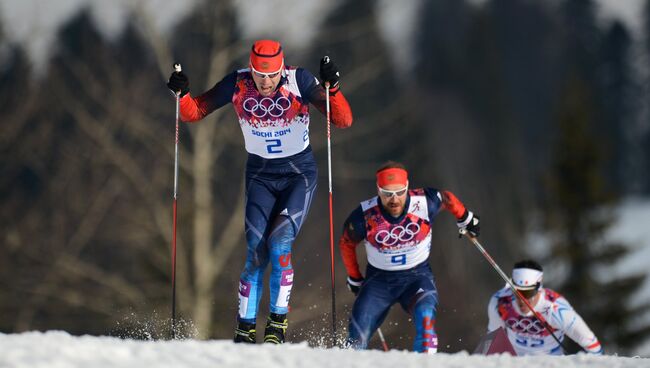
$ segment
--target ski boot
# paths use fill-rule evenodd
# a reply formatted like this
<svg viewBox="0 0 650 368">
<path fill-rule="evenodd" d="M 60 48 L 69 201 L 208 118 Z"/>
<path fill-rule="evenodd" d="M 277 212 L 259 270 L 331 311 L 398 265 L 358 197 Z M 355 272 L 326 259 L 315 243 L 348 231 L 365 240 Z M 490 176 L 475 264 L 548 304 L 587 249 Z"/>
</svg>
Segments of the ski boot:
<svg viewBox="0 0 650 368">
<path fill-rule="evenodd" d="M 267 320 L 267 324 L 265 330 L 264 343 L 280 344 L 284 343 L 285 339 L 285 333 L 288 326 L 288 323 L 286 318 L 286 314 L 279 314 L 271 313 Z"/>
<path fill-rule="evenodd" d="M 253 323 L 239 322 L 235 330 L 234 343 L 247 343 L 256 344 L 256 325 L 257 324 Z"/>
</svg>

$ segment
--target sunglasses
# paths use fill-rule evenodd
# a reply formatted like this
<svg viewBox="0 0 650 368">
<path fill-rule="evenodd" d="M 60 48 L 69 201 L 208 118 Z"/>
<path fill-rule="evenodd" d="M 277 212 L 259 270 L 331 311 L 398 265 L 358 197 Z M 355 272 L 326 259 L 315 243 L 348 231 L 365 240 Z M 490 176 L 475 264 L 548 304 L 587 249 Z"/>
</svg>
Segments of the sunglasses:
<svg viewBox="0 0 650 368">
<path fill-rule="evenodd" d="M 382 196 L 392 198 L 390 197 L 397 196 L 401 196 L 405 195 L 408 189 L 408 186 L 404 187 L 404 188 L 396 190 L 387 190 L 380 187 L 378 187 L 379 194 Z"/>
<path fill-rule="evenodd" d="M 533 298 L 537 293 L 538 292 L 538 288 L 534 288 L 536 289 L 528 290 L 518 290 L 519 292 L 524 298 L 529 299 Z"/>
<path fill-rule="evenodd" d="M 263 79 L 266 77 L 272 79 L 278 76 L 281 72 L 282 71 L 280 71 L 273 73 L 264 73 L 258 72 L 253 70 L 253 74 L 257 77 Z"/>
</svg>

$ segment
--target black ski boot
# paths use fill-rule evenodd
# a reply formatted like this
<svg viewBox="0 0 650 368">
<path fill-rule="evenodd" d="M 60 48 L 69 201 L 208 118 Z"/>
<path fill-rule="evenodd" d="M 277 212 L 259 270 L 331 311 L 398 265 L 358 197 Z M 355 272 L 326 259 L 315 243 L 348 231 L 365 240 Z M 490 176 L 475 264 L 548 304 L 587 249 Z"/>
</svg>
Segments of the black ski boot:
<svg viewBox="0 0 650 368">
<path fill-rule="evenodd" d="M 235 331 L 234 342 L 237 343 L 247 343 L 256 344 L 256 327 L 255 323 L 248 323 L 239 321 Z"/>
<path fill-rule="evenodd" d="M 285 339 L 285 334 L 288 324 L 286 314 L 279 314 L 271 313 L 267 320 L 267 324 L 265 330 L 264 343 L 280 344 L 284 343 Z"/>
</svg>

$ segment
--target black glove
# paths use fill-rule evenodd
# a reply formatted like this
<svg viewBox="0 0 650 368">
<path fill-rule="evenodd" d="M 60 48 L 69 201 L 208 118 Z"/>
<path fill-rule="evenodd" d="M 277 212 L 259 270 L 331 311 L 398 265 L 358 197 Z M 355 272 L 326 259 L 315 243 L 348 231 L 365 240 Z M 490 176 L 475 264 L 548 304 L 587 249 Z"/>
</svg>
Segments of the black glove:
<svg viewBox="0 0 650 368">
<path fill-rule="evenodd" d="M 338 68 L 334 62 L 327 56 L 326 56 L 321 59 L 320 64 L 320 76 L 322 84 L 325 85 L 325 82 L 329 82 L 330 89 L 335 89 L 338 85 L 340 76 Z"/>
<path fill-rule="evenodd" d="M 460 237 L 466 232 L 468 232 L 470 236 L 474 237 L 478 237 L 480 234 L 480 216 L 476 215 L 469 211 L 468 210 L 468 216 L 472 217 L 470 218 L 466 225 L 462 225 L 468 220 L 460 220 L 458 223 L 460 233 L 459 236 Z"/>
<path fill-rule="evenodd" d="M 348 277 L 347 280 L 347 286 L 350 291 L 356 296 L 360 291 L 362 285 L 364 281 L 363 277 L 359 279 Z"/>
<path fill-rule="evenodd" d="M 189 92 L 189 81 L 187 76 L 182 72 L 173 72 L 169 78 L 167 85 L 170 90 L 174 93 L 180 91 L 180 97 L 182 97 Z"/>
</svg>

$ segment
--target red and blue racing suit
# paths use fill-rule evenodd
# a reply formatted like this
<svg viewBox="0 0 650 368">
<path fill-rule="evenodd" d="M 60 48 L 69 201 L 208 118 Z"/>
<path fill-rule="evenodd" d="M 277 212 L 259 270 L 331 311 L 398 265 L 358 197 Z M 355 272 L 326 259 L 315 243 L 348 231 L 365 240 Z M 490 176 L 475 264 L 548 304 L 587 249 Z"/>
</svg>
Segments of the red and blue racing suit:
<svg viewBox="0 0 650 368">
<path fill-rule="evenodd" d="M 349 277 L 362 280 L 355 249 L 358 244 L 364 243 L 368 262 L 366 276 L 353 307 L 349 323 L 349 335 L 348 342 L 354 349 L 366 349 L 371 337 L 384 320 L 391 306 L 398 302 L 406 312 L 413 316 L 416 332 L 413 351 L 432 353 L 437 352 L 438 341 L 435 329 L 436 310 L 438 302 L 438 296 L 433 275 L 428 261 L 431 244 L 431 223 L 442 209 L 449 210 L 461 223 L 472 216 L 462 203 L 449 191 L 440 191 L 430 188 L 409 190 L 404 212 L 397 218 L 393 217 L 384 209 L 379 198 L 374 197 L 361 203 L 346 220 L 342 237 L 339 244 L 344 263 Z"/>
<path fill-rule="evenodd" d="M 239 294 L 239 321 L 254 323 L 263 289 L 264 268 L 271 262 L 270 293 L 270 313 L 287 314 L 293 279 L 293 271 L 291 261 L 291 247 L 307 215 L 316 188 L 317 168 L 309 142 L 309 102 L 325 114 L 325 92 L 313 75 L 305 69 L 286 66 L 282 72 L 282 77 L 276 89 L 270 96 L 264 97 L 257 90 L 249 69 L 238 70 L 226 76 L 211 89 L 196 98 L 186 94 L 180 101 L 180 110 L 182 121 L 189 122 L 200 120 L 213 111 L 229 103 L 233 104 L 244 136 L 248 159 L 246 169 L 246 197 L 245 232 L 247 244 L 247 260 L 240 277 Z M 332 124 L 341 128 L 349 127 L 352 122 L 352 114 L 348 102 L 340 91 L 334 91 L 330 99 Z"/>
</svg>

